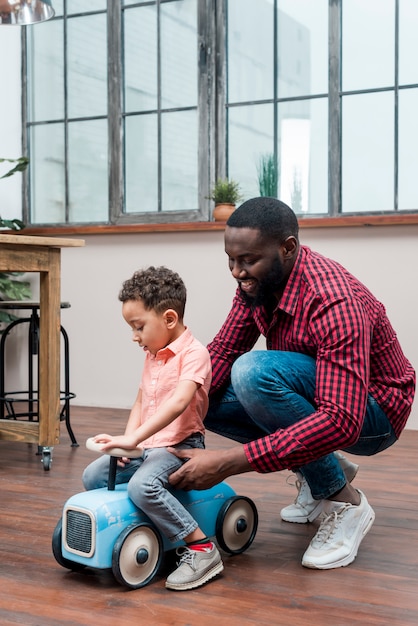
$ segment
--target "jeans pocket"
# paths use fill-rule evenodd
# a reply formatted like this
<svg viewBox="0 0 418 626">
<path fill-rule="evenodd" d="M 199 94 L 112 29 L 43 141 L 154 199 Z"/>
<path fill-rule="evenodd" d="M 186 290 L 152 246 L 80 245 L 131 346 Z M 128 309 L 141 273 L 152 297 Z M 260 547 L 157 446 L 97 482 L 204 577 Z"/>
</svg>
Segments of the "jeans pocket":
<svg viewBox="0 0 418 626">
<path fill-rule="evenodd" d="M 345 448 L 346 452 L 356 455 L 367 456 L 372 456 L 388 448 L 395 443 L 397 439 L 393 431 L 382 435 L 366 437 L 360 437 L 356 444 L 349 448 Z"/>
</svg>

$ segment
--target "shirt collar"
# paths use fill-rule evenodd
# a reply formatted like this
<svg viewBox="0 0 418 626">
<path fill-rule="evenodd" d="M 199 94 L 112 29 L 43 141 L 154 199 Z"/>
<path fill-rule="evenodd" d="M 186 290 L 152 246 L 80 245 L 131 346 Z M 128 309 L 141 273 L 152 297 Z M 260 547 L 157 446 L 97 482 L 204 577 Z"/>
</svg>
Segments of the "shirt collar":
<svg viewBox="0 0 418 626">
<path fill-rule="evenodd" d="M 156 359 L 160 359 L 164 358 L 166 359 L 180 352 L 192 341 L 193 337 L 190 330 L 186 327 L 183 333 L 175 340 L 157 352 L 156 355 L 150 355 Z"/>
<path fill-rule="evenodd" d="M 301 280 L 305 270 L 309 248 L 300 245 L 298 256 L 290 274 L 277 308 L 279 308 L 290 315 L 294 315 L 297 303 L 301 285 Z"/>
</svg>

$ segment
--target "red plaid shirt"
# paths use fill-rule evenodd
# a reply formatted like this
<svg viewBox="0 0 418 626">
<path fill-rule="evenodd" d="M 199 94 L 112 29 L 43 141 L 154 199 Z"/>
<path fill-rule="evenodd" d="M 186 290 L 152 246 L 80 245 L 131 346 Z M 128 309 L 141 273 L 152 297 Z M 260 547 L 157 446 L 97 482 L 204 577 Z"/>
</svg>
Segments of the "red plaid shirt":
<svg viewBox="0 0 418 626">
<path fill-rule="evenodd" d="M 383 306 L 363 284 L 337 263 L 303 246 L 279 302 L 271 317 L 263 307 L 251 308 L 237 289 L 230 312 L 223 326 L 208 347 L 212 359 L 213 375 L 211 393 L 221 388 L 229 379 L 232 364 L 240 355 L 251 350 L 260 334 L 266 336 L 267 350 L 278 350 L 304 353 L 316 359 L 316 373 L 315 412 L 294 425 L 244 445 L 246 456 L 254 471 L 265 472 L 297 468 L 332 451 L 345 448 L 355 443 L 360 433 L 365 412 L 368 393 L 373 396 L 389 419 L 398 438 L 410 413 L 415 391 L 415 372 L 403 353 Z"/>
</svg>

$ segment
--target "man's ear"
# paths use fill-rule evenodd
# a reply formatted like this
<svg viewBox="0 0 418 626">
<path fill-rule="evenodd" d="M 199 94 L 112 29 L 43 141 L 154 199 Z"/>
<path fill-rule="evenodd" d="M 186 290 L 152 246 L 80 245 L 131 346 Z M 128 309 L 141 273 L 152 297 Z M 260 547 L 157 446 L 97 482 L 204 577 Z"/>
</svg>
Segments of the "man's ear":
<svg viewBox="0 0 418 626">
<path fill-rule="evenodd" d="M 168 329 L 172 329 L 178 322 L 178 314 L 175 310 L 171 309 L 167 309 L 163 314 L 163 317 L 166 323 Z"/>
<path fill-rule="evenodd" d="M 293 236 L 289 236 L 283 243 L 282 245 L 283 253 L 283 258 L 286 259 L 292 258 L 297 252 L 298 250 L 298 243 L 297 239 Z"/>
</svg>

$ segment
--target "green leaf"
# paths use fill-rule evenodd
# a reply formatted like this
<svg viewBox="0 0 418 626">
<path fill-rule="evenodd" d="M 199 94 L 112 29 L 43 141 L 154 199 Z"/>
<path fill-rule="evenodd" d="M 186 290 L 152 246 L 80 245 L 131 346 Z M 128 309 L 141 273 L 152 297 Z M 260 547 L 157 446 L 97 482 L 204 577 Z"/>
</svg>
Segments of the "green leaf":
<svg viewBox="0 0 418 626">
<path fill-rule="evenodd" d="M 10 159 L 0 158 L 0 163 L 4 162 L 15 163 L 17 164 L 5 174 L 0 177 L 0 179 L 4 178 L 9 177 L 16 173 L 25 171 L 29 163 L 29 157 L 20 157 L 17 159 Z"/>
</svg>

